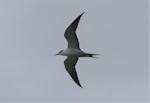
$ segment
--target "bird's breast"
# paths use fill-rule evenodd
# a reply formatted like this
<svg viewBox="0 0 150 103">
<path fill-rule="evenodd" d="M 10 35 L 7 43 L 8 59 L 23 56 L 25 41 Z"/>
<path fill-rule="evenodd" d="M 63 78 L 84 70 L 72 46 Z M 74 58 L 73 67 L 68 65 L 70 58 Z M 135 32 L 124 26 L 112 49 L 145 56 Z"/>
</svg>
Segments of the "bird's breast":
<svg viewBox="0 0 150 103">
<path fill-rule="evenodd" d="M 64 55 L 69 56 L 76 56 L 80 57 L 84 55 L 84 52 L 80 50 L 76 49 L 67 49 L 64 51 Z"/>
</svg>

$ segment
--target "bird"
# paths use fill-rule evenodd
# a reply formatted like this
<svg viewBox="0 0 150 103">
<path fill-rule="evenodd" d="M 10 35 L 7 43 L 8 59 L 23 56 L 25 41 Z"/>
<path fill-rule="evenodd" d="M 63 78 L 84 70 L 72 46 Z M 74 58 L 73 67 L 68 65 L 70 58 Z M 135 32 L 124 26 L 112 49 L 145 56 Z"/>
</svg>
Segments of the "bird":
<svg viewBox="0 0 150 103">
<path fill-rule="evenodd" d="M 66 39 L 68 43 L 68 46 L 66 50 L 62 50 L 58 53 L 54 55 L 58 55 L 67 56 L 66 60 L 64 62 L 65 67 L 67 71 L 76 84 L 82 88 L 83 88 L 80 83 L 78 77 L 75 67 L 76 64 L 80 56 L 81 57 L 88 57 L 97 58 L 93 56 L 96 55 L 101 55 L 99 54 L 95 54 L 87 53 L 81 50 L 79 45 L 79 41 L 76 34 L 76 30 L 81 17 L 85 12 L 84 12 L 78 16 L 68 27 L 65 31 L 64 36 Z"/>
</svg>

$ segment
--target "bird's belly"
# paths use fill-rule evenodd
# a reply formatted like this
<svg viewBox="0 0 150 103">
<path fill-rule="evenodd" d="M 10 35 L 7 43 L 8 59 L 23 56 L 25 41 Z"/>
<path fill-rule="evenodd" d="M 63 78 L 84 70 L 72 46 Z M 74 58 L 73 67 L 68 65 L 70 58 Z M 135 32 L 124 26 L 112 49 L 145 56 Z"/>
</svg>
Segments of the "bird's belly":
<svg viewBox="0 0 150 103">
<path fill-rule="evenodd" d="M 82 57 L 84 54 L 85 53 L 79 50 L 74 49 L 70 49 L 65 51 L 66 52 L 66 56 L 73 56 Z"/>
</svg>

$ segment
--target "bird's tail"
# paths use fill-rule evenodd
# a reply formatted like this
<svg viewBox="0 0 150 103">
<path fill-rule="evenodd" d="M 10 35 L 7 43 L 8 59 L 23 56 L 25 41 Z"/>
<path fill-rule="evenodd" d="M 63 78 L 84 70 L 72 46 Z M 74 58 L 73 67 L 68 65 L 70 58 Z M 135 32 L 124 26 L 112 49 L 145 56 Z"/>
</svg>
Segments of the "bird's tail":
<svg viewBox="0 0 150 103">
<path fill-rule="evenodd" d="M 99 58 L 97 57 L 93 57 L 97 55 L 98 56 L 102 55 L 100 54 L 92 54 L 88 53 L 87 55 L 86 53 L 86 57 Z"/>
</svg>

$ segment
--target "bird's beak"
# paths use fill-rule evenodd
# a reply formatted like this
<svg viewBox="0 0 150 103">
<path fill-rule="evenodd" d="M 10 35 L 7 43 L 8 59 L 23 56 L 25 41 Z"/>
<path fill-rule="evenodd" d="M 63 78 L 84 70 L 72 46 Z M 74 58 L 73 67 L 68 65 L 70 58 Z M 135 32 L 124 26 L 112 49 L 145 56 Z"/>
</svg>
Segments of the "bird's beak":
<svg viewBox="0 0 150 103">
<path fill-rule="evenodd" d="M 59 54 L 55 54 L 54 56 L 58 55 Z"/>
</svg>

